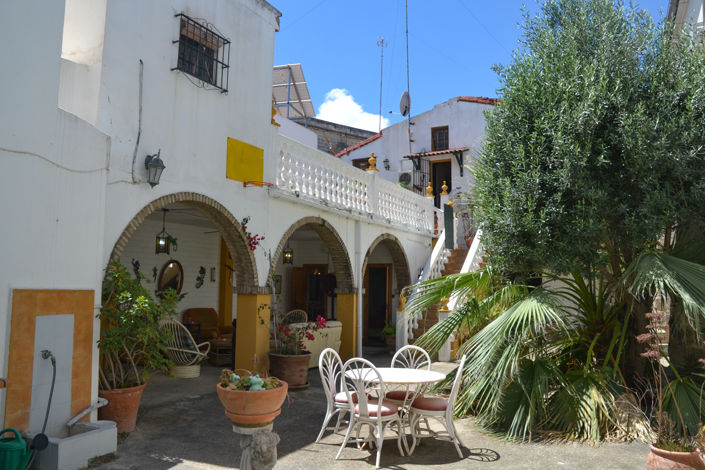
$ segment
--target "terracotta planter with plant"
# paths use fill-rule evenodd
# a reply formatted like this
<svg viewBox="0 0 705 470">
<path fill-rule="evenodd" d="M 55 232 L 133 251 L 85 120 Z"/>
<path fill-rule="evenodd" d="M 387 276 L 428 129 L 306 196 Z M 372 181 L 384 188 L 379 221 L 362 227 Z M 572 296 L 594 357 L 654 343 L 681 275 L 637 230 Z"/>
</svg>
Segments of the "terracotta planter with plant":
<svg viewBox="0 0 705 470">
<path fill-rule="evenodd" d="M 396 322 L 386 323 L 380 334 L 380 337 L 385 343 L 389 353 L 393 355 L 396 351 Z"/>
<path fill-rule="evenodd" d="M 651 446 L 646 462 L 646 470 L 705 470 L 705 465 L 701 451 L 705 442 L 705 427 L 689 426 L 678 404 L 678 388 L 686 389 L 689 385 L 687 378 L 681 377 L 673 370 L 673 374 L 678 378 L 670 380 L 666 368 L 672 366 L 662 347 L 658 332 L 665 321 L 665 312 L 652 312 L 645 315 L 649 321 L 646 327 L 647 332 L 638 336 L 637 340 L 646 346 L 646 351 L 640 355 L 650 360 L 654 375 L 653 379 L 655 400 L 654 421 L 656 440 Z"/>
<path fill-rule="evenodd" d="M 260 427 L 268 425 L 281 413 L 281 407 L 287 395 L 288 385 L 285 381 L 275 378 L 261 378 L 257 375 L 252 375 L 247 371 L 239 375 L 229 370 L 223 370 L 221 374 L 221 381 L 216 387 L 217 394 L 225 410 L 226 416 L 236 425 L 242 427 Z"/>
<path fill-rule="evenodd" d="M 304 337 L 310 340 L 315 340 L 314 332 L 327 327 L 325 319 L 319 315 L 315 322 L 308 322 L 305 327 L 291 328 L 287 325 L 277 322 L 273 330 L 274 348 L 268 353 L 269 359 L 269 371 L 271 376 L 279 378 L 287 382 L 290 390 L 294 391 L 307 389 L 309 385 L 307 378 L 308 374 L 308 364 L 311 353 L 305 349 L 303 342 Z"/>
<path fill-rule="evenodd" d="M 135 427 L 139 405 L 144 387 L 150 371 L 159 370 L 167 373 L 172 364 L 162 353 L 168 339 L 165 332 L 160 330 L 158 326 L 160 318 L 176 315 L 177 293 L 172 288 L 161 292 L 158 301 L 154 300 L 150 292 L 141 284 L 142 278 L 134 279 L 124 266 L 116 262 L 111 262 L 108 267 L 102 293 L 103 297 L 99 317 L 101 321 L 101 334 L 97 345 L 100 352 L 99 387 L 99 395 L 109 400 L 110 404 L 99 409 L 99 418 L 116 421 L 118 432 L 132 432 Z"/>
</svg>

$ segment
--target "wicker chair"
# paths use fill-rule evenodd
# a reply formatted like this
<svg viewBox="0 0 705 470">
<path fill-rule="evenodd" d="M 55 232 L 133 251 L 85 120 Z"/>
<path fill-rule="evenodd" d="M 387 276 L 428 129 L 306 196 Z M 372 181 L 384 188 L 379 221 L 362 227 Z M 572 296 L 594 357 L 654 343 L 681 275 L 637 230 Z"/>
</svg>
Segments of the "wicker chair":
<svg viewBox="0 0 705 470">
<path fill-rule="evenodd" d="M 166 352 L 169 359 L 174 363 L 173 371 L 175 378 L 194 378 L 200 376 L 200 364 L 207 356 L 210 349 L 210 342 L 204 342 L 197 345 L 190 332 L 184 325 L 177 321 L 172 319 L 162 319 L 159 324 L 160 329 L 168 331 L 170 335 Z"/>
<path fill-rule="evenodd" d="M 283 325 L 288 325 L 294 323 L 303 323 L 308 322 L 308 315 L 305 310 L 299 309 L 295 309 L 286 313 L 283 317 L 281 323 Z"/>
</svg>

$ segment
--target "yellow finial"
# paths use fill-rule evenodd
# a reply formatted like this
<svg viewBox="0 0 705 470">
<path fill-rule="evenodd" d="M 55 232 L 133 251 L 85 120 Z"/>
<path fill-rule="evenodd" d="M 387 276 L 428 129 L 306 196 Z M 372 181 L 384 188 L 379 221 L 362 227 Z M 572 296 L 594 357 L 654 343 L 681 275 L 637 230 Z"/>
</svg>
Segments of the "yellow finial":
<svg viewBox="0 0 705 470">
<path fill-rule="evenodd" d="M 454 203 L 452 197 L 450 198 L 449 199 L 448 205 L 452 207 L 453 205 L 454 207 Z"/>
<path fill-rule="evenodd" d="M 402 290 L 399 295 L 399 304 L 397 310 L 398 311 L 404 311 L 406 307 L 405 305 L 407 300 L 407 293 L 406 289 L 402 289 Z"/>
<path fill-rule="evenodd" d="M 444 297 L 440 299 L 441 307 L 438 311 L 446 313 L 451 311 L 448 306 L 449 298 L 450 297 Z"/>
<path fill-rule="evenodd" d="M 376 162 L 377 160 L 375 156 L 374 155 L 374 151 L 373 153 L 372 151 L 371 156 L 368 160 L 369 164 L 369 166 L 366 171 L 369 172 L 379 172 L 379 171 L 376 166 Z"/>
<path fill-rule="evenodd" d="M 434 197 L 433 190 L 433 189 L 430 179 L 426 188 L 426 193 L 425 197 Z"/>
<path fill-rule="evenodd" d="M 446 181 L 443 181 L 443 184 L 441 188 L 442 189 L 441 196 L 447 196 L 448 194 L 447 189 L 448 191 L 448 186 L 446 185 Z"/>
<path fill-rule="evenodd" d="M 271 120 L 271 124 L 276 126 L 280 128 L 280 124 L 277 123 L 274 118 L 277 113 L 277 111 L 275 107 L 275 102 L 276 101 L 272 100 Z"/>
</svg>

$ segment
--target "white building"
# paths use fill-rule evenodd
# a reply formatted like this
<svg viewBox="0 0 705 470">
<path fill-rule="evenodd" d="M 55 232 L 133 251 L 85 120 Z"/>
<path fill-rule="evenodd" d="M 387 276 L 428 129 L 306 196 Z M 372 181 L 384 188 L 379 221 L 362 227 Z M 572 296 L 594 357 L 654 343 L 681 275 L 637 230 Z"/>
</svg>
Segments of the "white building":
<svg viewBox="0 0 705 470">
<path fill-rule="evenodd" d="M 378 134 L 337 154 L 345 161 L 361 168 L 366 168 L 371 153 L 375 154 L 381 177 L 394 183 L 399 182 L 418 194 L 427 195 L 426 189 L 430 180 L 436 208 L 440 208 L 441 188 L 445 181 L 451 197 L 468 190 L 474 184 L 472 175 L 467 170 L 478 156 L 484 139 L 485 120 L 484 112 L 491 109 L 497 103 L 496 99 L 480 97 L 460 96 L 436 105 L 430 110 L 384 129 Z"/>
<path fill-rule="evenodd" d="M 57 379 L 47 433 L 65 435 L 67 420 L 97 401 L 99 311 L 103 270 L 112 258 L 140 272 L 157 285 L 162 270 L 176 269 L 183 298 L 178 308 L 215 307 L 224 326 L 237 317 L 236 366 L 249 369 L 254 355 L 264 364 L 269 346 L 269 324 L 258 320 L 257 312 L 273 300 L 284 310 L 298 306 L 343 321 L 341 356 L 359 355 L 364 333 L 362 279 L 367 266 L 378 266 L 387 322 L 393 320 L 397 293 L 414 279 L 430 255 L 433 213 L 431 202 L 374 174 L 364 172 L 312 147 L 313 138 L 303 127 L 272 121 L 271 90 L 274 39 L 281 13 L 264 0 L 187 1 L 98 0 L 28 1 L 0 5 L 2 51 L 0 109 L 1 248 L 0 293 L 0 376 L 10 379 L 10 387 L 0 390 L 0 420 L 4 426 L 34 433 L 41 428 L 52 369 L 39 352 L 49 348 L 57 359 Z M 168 254 L 155 254 L 155 237 L 163 226 L 179 247 Z M 157 154 L 166 166 L 157 185 L 147 184 L 146 162 Z M 282 264 L 283 250 L 294 250 L 294 264 Z M 254 234 L 265 236 L 253 250 L 251 239 Z"/>
</svg>

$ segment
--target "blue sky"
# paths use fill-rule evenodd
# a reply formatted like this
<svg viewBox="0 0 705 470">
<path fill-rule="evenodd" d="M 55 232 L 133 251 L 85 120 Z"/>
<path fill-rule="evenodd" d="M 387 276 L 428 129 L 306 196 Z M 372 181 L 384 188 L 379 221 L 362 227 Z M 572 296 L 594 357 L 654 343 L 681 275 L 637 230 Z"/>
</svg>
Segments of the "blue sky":
<svg viewBox="0 0 705 470">
<path fill-rule="evenodd" d="M 275 65 L 301 63 L 315 109 L 321 119 L 377 130 L 380 104 L 380 47 L 376 45 L 380 36 L 385 38 L 382 96 L 382 115 L 389 125 L 403 118 L 388 112 L 398 113 L 400 97 L 406 89 L 405 0 L 269 0 L 282 14 L 280 31 L 275 35 Z M 491 68 L 492 64 L 509 64 L 520 35 L 523 4 L 531 12 L 538 11 L 538 1 L 490 0 L 408 0 L 411 113 L 416 114 L 432 109 L 433 105 L 461 95 L 496 97 L 499 83 Z M 641 0 L 634 2 L 657 18 L 662 17 L 668 6 L 668 0 Z"/>
</svg>

